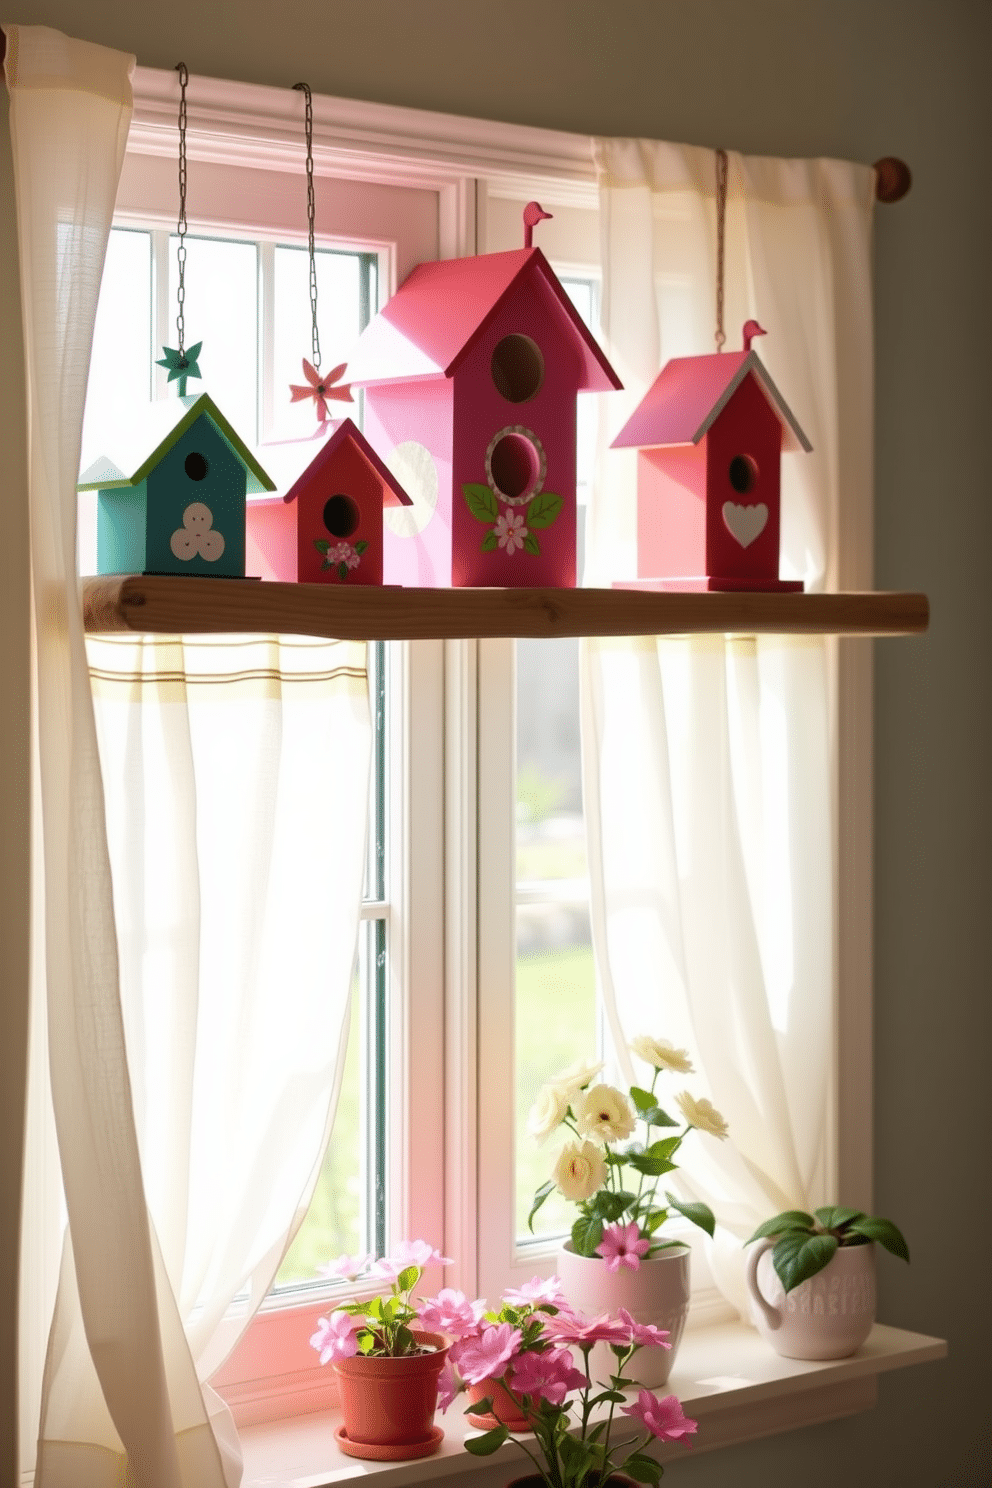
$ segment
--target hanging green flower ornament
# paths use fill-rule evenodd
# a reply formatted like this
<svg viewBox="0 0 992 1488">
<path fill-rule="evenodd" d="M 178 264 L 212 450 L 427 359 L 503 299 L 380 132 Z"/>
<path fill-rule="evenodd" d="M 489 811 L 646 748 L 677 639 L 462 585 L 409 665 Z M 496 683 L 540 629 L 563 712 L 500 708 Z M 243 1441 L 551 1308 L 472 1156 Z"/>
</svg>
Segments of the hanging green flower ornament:
<svg viewBox="0 0 992 1488">
<path fill-rule="evenodd" d="M 178 394 L 181 398 L 185 396 L 187 379 L 191 377 L 201 379 L 202 375 L 198 365 L 198 359 L 203 343 L 200 341 L 188 349 L 163 346 L 164 356 L 155 363 L 169 370 L 168 382 L 179 380 Z"/>
</svg>

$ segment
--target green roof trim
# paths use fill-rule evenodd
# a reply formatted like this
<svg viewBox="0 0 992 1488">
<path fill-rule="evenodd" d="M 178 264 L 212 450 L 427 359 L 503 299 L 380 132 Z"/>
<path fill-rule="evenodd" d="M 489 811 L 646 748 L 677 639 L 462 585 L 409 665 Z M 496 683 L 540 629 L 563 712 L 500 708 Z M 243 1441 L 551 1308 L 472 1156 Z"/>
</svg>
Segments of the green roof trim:
<svg viewBox="0 0 992 1488">
<path fill-rule="evenodd" d="M 105 457 L 101 457 L 82 474 L 77 486 L 77 490 L 108 489 L 140 486 L 163 457 L 202 414 L 209 418 L 234 455 L 246 469 L 248 493 L 259 494 L 276 490 L 275 484 L 207 393 L 201 393 L 192 398 L 178 400 L 190 406 L 129 477 Z"/>
</svg>

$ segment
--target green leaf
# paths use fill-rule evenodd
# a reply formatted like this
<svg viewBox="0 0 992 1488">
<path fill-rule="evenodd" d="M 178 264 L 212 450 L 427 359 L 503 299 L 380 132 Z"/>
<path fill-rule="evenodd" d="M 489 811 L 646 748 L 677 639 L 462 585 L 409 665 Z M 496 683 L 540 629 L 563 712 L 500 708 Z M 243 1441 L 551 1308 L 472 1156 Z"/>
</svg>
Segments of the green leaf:
<svg viewBox="0 0 992 1488">
<path fill-rule="evenodd" d="M 750 1244 L 756 1239 L 768 1236 L 776 1236 L 799 1231 L 810 1233 L 814 1232 L 815 1222 L 813 1216 L 802 1211 L 786 1211 L 762 1223 L 744 1244 Z"/>
<path fill-rule="evenodd" d="M 347 563 L 342 561 L 338 566 L 338 574 L 340 579 L 345 580 L 348 574 L 348 568 Z"/>
<path fill-rule="evenodd" d="M 659 1139 L 646 1148 L 645 1155 L 656 1158 L 669 1159 L 678 1148 L 682 1140 L 680 1136 L 676 1136 L 663 1139 Z"/>
<path fill-rule="evenodd" d="M 573 1225 L 571 1233 L 572 1244 L 577 1254 L 589 1257 L 595 1255 L 597 1246 L 601 1243 L 603 1232 L 603 1225 L 601 1219 L 594 1215 L 582 1215 Z"/>
<path fill-rule="evenodd" d="M 846 1226 L 853 1220 L 865 1217 L 861 1211 L 835 1206 L 829 1206 L 815 1210 L 815 1217 L 823 1228 L 827 1230 L 833 1230 Z"/>
<path fill-rule="evenodd" d="M 622 1465 L 623 1472 L 630 1476 L 635 1482 L 654 1485 L 660 1482 L 663 1472 L 663 1468 L 661 1464 L 645 1454 L 633 1453 Z"/>
<path fill-rule="evenodd" d="M 588 1203 L 588 1210 L 590 1214 L 595 1214 L 606 1222 L 611 1223 L 617 1221 L 629 1206 L 636 1201 L 636 1195 L 625 1191 L 618 1192 L 602 1189 Z"/>
<path fill-rule="evenodd" d="M 528 1226 L 533 1233 L 533 1218 L 556 1187 L 554 1180 L 548 1180 L 536 1191 L 531 1209 L 528 1218 Z"/>
<path fill-rule="evenodd" d="M 654 1233 L 664 1223 L 668 1216 L 668 1210 L 664 1208 L 652 1211 L 642 1224 L 642 1227 L 649 1235 Z"/>
<path fill-rule="evenodd" d="M 368 549 L 368 542 L 365 540 L 360 540 L 354 544 L 354 550 L 360 557 Z"/>
<path fill-rule="evenodd" d="M 655 1107 L 656 1102 L 653 1094 L 642 1087 L 630 1087 L 630 1096 L 636 1108 L 639 1113 L 650 1110 Z"/>
<path fill-rule="evenodd" d="M 570 1471 L 576 1472 L 586 1465 L 588 1457 L 587 1448 L 568 1434 L 562 1436 L 558 1444 L 558 1452 L 562 1468 L 567 1476 Z"/>
<path fill-rule="evenodd" d="M 526 516 L 526 523 L 529 528 L 543 529 L 551 525 L 559 514 L 564 504 L 563 497 L 546 492 L 542 492 L 531 500 L 528 506 Z"/>
<path fill-rule="evenodd" d="M 487 552 L 495 550 L 498 545 L 498 540 L 495 531 L 490 530 L 483 539 L 481 545 L 481 550 Z"/>
<path fill-rule="evenodd" d="M 412 1332 L 406 1326 L 400 1326 L 397 1330 L 395 1337 L 395 1354 L 399 1356 L 411 1353 L 417 1347 Z"/>
<path fill-rule="evenodd" d="M 774 1245 L 772 1253 L 774 1266 L 786 1294 L 825 1268 L 838 1249 L 838 1241 L 833 1235 L 805 1234 L 785 1234 Z"/>
<path fill-rule="evenodd" d="M 510 1435 L 507 1426 L 501 1425 L 479 1436 L 469 1436 L 464 1439 L 464 1447 L 471 1453 L 480 1457 L 491 1455 L 500 1448 Z"/>
<path fill-rule="evenodd" d="M 365 1308 L 366 1315 L 374 1320 L 381 1321 L 384 1315 L 383 1306 L 383 1300 L 381 1296 L 377 1295 L 371 1299 Z"/>
<path fill-rule="evenodd" d="M 675 1198 L 671 1193 L 666 1191 L 666 1197 L 671 1207 L 702 1229 L 712 1238 L 714 1234 L 715 1224 L 715 1218 L 711 1209 L 706 1204 L 699 1202 L 682 1202 Z"/>
<path fill-rule="evenodd" d="M 463 1414 L 467 1415 L 471 1414 L 480 1415 L 492 1413 L 494 1401 L 489 1396 L 477 1401 L 471 1401 L 465 1408 Z"/>
<path fill-rule="evenodd" d="M 472 515 L 481 522 L 488 523 L 495 523 L 499 515 L 498 503 L 495 495 L 488 485 L 469 483 L 463 485 L 463 494 Z"/>
<path fill-rule="evenodd" d="M 326 554 L 330 546 L 329 540 L 321 538 L 313 540 L 315 549 L 322 553 Z"/>
<path fill-rule="evenodd" d="M 397 1283 L 398 1287 L 401 1292 L 408 1292 L 411 1288 L 415 1286 L 420 1276 L 420 1270 L 416 1265 L 412 1265 L 403 1269 L 400 1273 L 397 1279 Z"/>
<path fill-rule="evenodd" d="M 651 1156 L 647 1153 L 630 1154 L 627 1159 L 628 1163 L 638 1171 L 646 1175 L 657 1177 L 675 1169 L 677 1165 L 665 1158 Z"/>
<path fill-rule="evenodd" d="M 535 556 L 540 554 L 540 546 L 536 538 L 532 533 L 528 532 L 523 545 L 525 550 L 529 553 Z"/>
<path fill-rule="evenodd" d="M 612 1390 L 604 1390 L 592 1398 L 589 1402 L 590 1408 L 604 1402 L 610 1402 L 622 1404 L 626 1404 L 626 1397 L 623 1393 Z"/>
<path fill-rule="evenodd" d="M 909 1263 L 910 1257 L 907 1242 L 900 1231 L 892 1222 L 882 1218 L 863 1215 L 849 1226 L 847 1234 L 856 1234 L 877 1242 L 896 1256 Z"/>
</svg>

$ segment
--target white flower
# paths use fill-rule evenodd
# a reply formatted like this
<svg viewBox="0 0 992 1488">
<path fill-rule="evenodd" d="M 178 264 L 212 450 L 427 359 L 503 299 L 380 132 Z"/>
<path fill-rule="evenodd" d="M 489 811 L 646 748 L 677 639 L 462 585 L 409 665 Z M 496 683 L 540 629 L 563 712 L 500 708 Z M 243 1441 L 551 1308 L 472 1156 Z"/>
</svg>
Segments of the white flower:
<svg viewBox="0 0 992 1488">
<path fill-rule="evenodd" d="M 525 539 L 528 535 L 528 530 L 524 525 L 524 515 L 507 512 L 499 517 L 493 527 L 498 540 L 498 546 L 505 549 L 508 554 L 512 554 L 516 548 L 523 548 Z"/>
<path fill-rule="evenodd" d="M 604 1184 L 607 1174 L 606 1164 L 598 1148 L 590 1142 L 584 1141 L 581 1146 L 574 1142 L 567 1143 L 560 1154 L 553 1172 L 553 1178 L 560 1192 L 567 1200 L 580 1201 L 589 1198 Z"/>
<path fill-rule="evenodd" d="M 688 1125 L 721 1139 L 727 1137 L 729 1129 L 728 1123 L 706 1098 L 695 1099 L 687 1092 L 683 1091 L 676 1097 L 676 1101 Z"/>
<path fill-rule="evenodd" d="M 581 1135 L 602 1143 L 619 1141 L 631 1136 L 635 1130 L 636 1114 L 629 1097 L 620 1089 L 601 1083 L 591 1087 L 579 1098 L 575 1113 L 578 1130 Z"/>
<path fill-rule="evenodd" d="M 547 1138 L 564 1120 L 570 1103 L 566 1092 L 554 1085 L 545 1084 L 531 1108 L 527 1123 L 528 1131 L 539 1144 L 544 1142 Z"/>
<path fill-rule="evenodd" d="M 574 1062 L 551 1078 L 548 1084 L 558 1089 L 568 1097 L 568 1104 L 573 1104 L 582 1088 L 589 1085 L 603 1068 L 603 1063 L 580 1059 Z"/>
<path fill-rule="evenodd" d="M 667 1040 L 657 1040 L 646 1034 L 638 1036 L 631 1041 L 629 1046 L 633 1053 L 656 1069 L 665 1069 L 683 1073 L 692 1073 L 693 1067 L 686 1050 L 673 1047 Z"/>
</svg>

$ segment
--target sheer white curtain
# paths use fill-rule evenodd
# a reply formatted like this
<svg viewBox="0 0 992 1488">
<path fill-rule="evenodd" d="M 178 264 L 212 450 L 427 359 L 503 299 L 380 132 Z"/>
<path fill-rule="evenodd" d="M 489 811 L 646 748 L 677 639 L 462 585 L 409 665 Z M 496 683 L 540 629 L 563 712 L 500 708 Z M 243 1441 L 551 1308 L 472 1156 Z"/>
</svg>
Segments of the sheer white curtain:
<svg viewBox="0 0 992 1488">
<path fill-rule="evenodd" d="M 699 1077 L 692 1089 L 708 1095 L 731 1123 L 728 1142 L 697 1135 L 685 1146 L 686 1186 L 713 1205 L 721 1227 L 709 1255 L 718 1285 L 744 1313 L 739 1241 L 763 1218 L 783 1208 L 815 1205 L 834 1197 L 834 1029 L 836 986 L 836 682 L 834 645 L 821 639 L 712 638 L 591 641 L 583 647 L 583 738 L 594 940 L 606 1012 L 621 1066 L 632 1075 L 625 1040 L 644 1030 L 690 1048 Z M 744 319 L 756 317 L 768 333 L 755 347 L 813 444 L 813 455 L 784 455 L 782 466 L 782 575 L 802 577 L 808 591 L 850 582 L 851 533 L 872 501 L 871 170 L 839 162 L 752 159 L 730 154 L 726 227 L 725 319 L 728 348 L 737 348 Z M 603 402 L 600 474 L 590 515 L 586 580 L 602 582 L 635 574 L 634 454 L 605 448 L 669 357 L 715 351 L 715 175 L 713 151 L 643 141 L 604 140 L 596 143 L 603 245 L 603 337 L 627 392 Z"/>
<path fill-rule="evenodd" d="M 76 579 L 76 478 L 94 315 L 130 116 L 133 58 L 38 27 L 8 26 L 6 55 L 26 364 L 39 832 L 32 984 L 47 1004 L 32 1017 L 32 1033 L 48 1066 L 67 1222 L 42 1388 L 36 1482 L 43 1488 L 215 1488 L 240 1481 L 240 1460 L 229 1417 L 200 1384 L 235 1339 L 221 1319 L 232 1296 L 247 1286 L 256 1305 L 305 1206 L 333 1115 L 360 901 L 370 736 L 363 657 L 344 647 L 287 648 L 263 638 L 248 650 L 191 654 L 179 641 L 98 643 L 99 743 Z M 26 1184 L 48 1185 L 34 1161 L 45 1148 L 42 1081 L 34 1067 Z M 51 1247 L 51 1206 L 25 1195 L 26 1251 L 33 1258 Z M 37 1398 L 38 1379 L 23 1379 L 22 1398 Z"/>
</svg>

